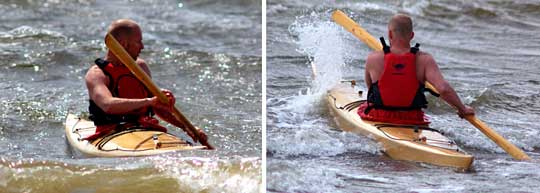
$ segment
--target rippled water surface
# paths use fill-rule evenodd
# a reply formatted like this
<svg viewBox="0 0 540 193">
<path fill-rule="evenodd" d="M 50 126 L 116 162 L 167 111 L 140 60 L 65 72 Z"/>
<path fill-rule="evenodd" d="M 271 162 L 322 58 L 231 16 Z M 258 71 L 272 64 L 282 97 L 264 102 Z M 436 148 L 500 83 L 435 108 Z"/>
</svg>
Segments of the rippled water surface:
<svg viewBox="0 0 540 193">
<path fill-rule="evenodd" d="M 69 0 L 65 1 L 49 0 L 9 0 L 0 2 L 0 107 L 0 176 L 0 192 L 256 192 L 262 187 L 261 144 L 261 2 L 248 0 L 228 1 L 203 1 L 145 0 L 141 1 Z M 142 28 L 145 47 L 140 56 L 148 62 L 155 82 L 161 87 L 172 90 L 177 98 L 177 107 L 196 125 L 206 129 L 210 141 L 218 150 L 206 151 L 181 152 L 141 158 L 85 158 L 73 153 L 65 142 L 63 122 L 67 113 L 83 114 L 87 111 L 88 99 L 83 79 L 86 72 L 96 57 L 103 57 L 106 50 L 103 41 L 104 34 L 111 21 L 120 18 L 130 18 L 138 22 Z M 169 126 L 171 131 L 185 137 L 181 132 Z"/>
<path fill-rule="evenodd" d="M 267 151 L 267 192 L 539 192 L 540 169 L 539 158 L 540 141 L 538 121 L 540 117 L 540 71 L 537 64 L 540 59 L 540 4 L 536 1 L 325 1 L 291 1 L 269 0 L 267 7 L 267 56 Z M 406 13 L 413 17 L 415 32 L 414 42 L 422 43 L 421 49 L 433 55 L 445 77 L 454 87 L 464 102 L 476 109 L 478 117 L 518 147 L 523 148 L 534 160 L 530 162 L 515 161 L 500 148 L 467 122 L 458 118 L 452 109 L 438 99 L 429 97 L 430 107 L 426 111 L 431 117 L 433 127 L 442 130 L 465 150 L 475 156 L 472 172 L 464 172 L 429 165 L 392 160 L 380 153 L 382 147 L 365 137 L 340 131 L 330 115 L 325 98 L 326 91 L 339 81 L 355 79 L 363 82 L 365 57 L 370 52 L 369 48 L 339 26 L 331 21 L 330 16 L 333 9 L 341 9 L 376 37 L 386 35 L 387 20 L 396 13 Z M 316 79 L 312 78 L 311 65 L 316 66 L 318 73 Z"/>
</svg>

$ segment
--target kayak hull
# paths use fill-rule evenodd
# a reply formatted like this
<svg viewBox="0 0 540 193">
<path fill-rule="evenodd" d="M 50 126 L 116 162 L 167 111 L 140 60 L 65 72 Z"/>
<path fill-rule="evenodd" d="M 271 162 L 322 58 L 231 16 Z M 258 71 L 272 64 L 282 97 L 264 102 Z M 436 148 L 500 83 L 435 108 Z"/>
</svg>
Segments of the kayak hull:
<svg viewBox="0 0 540 193">
<path fill-rule="evenodd" d="M 360 101 L 365 100 L 350 84 L 341 83 L 328 91 L 327 98 L 330 109 L 336 123 L 340 129 L 368 137 L 378 142 L 382 145 L 384 153 L 393 159 L 427 163 L 440 166 L 445 166 L 466 169 L 470 168 L 473 161 L 473 156 L 468 154 L 460 149 L 455 143 L 436 130 L 427 129 L 428 125 L 404 125 L 367 121 L 362 120 L 357 113 Z"/>
<path fill-rule="evenodd" d="M 193 146 L 185 141 L 171 134 L 159 131 L 155 131 L 143 129 L 127 130 L 115 133 L 109 134 L 92 141 L 84 140 L 82 139 L 95 133 L 96 128 L 92 121 L 86 120 L 78 117 L 72 114 L 68 114 L 65 124 L 66 139 L 72 148 L 86 156 L 91 157 L 120 157 L 141 156 L 145 156 L 158 154 L 177 151 L 195 150 L 200 149 L 205 149 L 205 146 Z"/>
</svg>

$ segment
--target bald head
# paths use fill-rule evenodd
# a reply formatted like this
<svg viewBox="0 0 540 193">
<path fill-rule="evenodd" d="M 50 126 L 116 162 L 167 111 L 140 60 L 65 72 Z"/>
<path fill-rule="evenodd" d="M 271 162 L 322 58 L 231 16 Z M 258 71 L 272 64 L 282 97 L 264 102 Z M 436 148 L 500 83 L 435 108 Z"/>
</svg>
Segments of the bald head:
<svg viewBox="0 0 540 193">
<path fill-rule="evenodd" d="M 389 31 L 391 31 L 393 35 L 399 38 L 411 38 L 411 34 L 413 31 L 412 21 L 410 17 L 406 15 L 402 14 L 397 14 L 390 19 L 388 26 Z"/>
<path fill-rule="evenodd" d="M 113 21 L 109 27 L 108 32 L 109 33 L 118 40 L 123 40 L 127 37 L 129 37 L 141 32 L 140 28 L 138 24 L 132 20 L 128 19 L 118 19 L 120 20 Z"/>
<path fill-rule="evenodd" d="M 132 57 L 136 60 L 142 49 L 144 49 L 144 46 L 142 42 L 142 32 L 138 24 L 132 20 L 126 19 L 118 19 L 120 20 L 113 21 L 109 27 L 108 31 L 125 49 Z M 110 50 L 107 58 L 115 58 L 115 57 Z"/>
</svg>

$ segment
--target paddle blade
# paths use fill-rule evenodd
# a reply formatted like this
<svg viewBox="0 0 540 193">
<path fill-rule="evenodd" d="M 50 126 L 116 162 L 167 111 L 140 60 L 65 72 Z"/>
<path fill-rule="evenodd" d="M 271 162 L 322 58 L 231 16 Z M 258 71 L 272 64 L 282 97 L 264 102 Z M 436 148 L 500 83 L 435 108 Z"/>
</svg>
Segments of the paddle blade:
<svg viewBox="0 0 540 193">
<path fill-rule="evenodd" d="M 382 50 L 382 46 L 380 42 L 372 36 L 344 13 L 340 10 L 336 10 L 332 15 L 332 19 L 337 23 L 353 34 L 355 36 L 362 41 L 371 48 L 378 51 Z"/>
</svg>

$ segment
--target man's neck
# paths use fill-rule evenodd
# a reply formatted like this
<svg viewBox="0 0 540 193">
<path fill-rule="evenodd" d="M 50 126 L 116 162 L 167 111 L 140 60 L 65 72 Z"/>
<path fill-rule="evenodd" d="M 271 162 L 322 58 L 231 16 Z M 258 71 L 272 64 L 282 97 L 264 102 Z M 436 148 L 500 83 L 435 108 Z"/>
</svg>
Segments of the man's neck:
<svg viewBox="0 0 540 193">
<path fill-rule="evenodd" d="M 391 45 L 391 49 L 397 51 L 402 52 L 400 51 L 405 51 L 410 49 L 410 41 L 399 39 L 394 39 L 390 41 Z"/>
<path fill-rule="evenodd" d="M 113 53 L 109 51 L 105 59 L 107 61 L 117 66 L 122 65 L 122 63 Z"/>
</svg>

